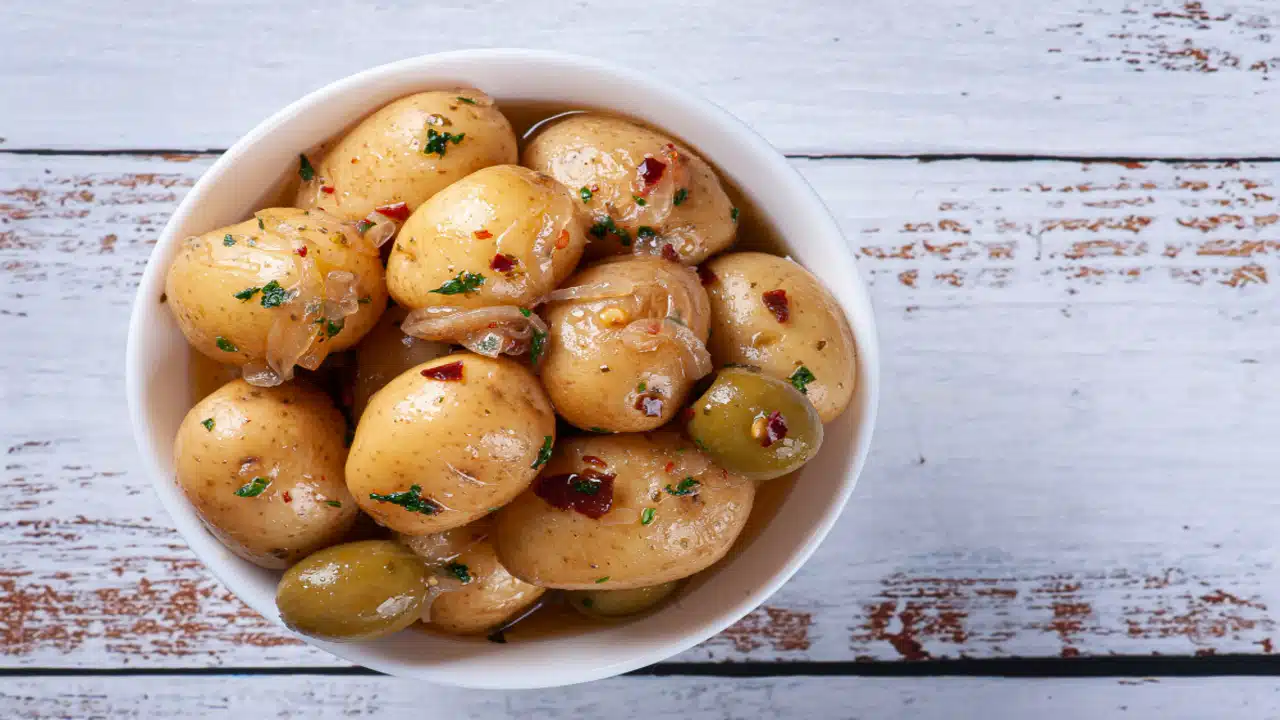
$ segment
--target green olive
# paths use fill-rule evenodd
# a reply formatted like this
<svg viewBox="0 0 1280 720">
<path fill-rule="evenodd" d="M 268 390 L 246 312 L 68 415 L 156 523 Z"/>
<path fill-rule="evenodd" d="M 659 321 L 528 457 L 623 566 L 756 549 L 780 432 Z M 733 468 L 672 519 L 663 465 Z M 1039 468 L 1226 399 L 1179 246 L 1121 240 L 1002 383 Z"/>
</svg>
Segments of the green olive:
<svg viewBox="0 0 1280 720">
<path fill-rule="evenodd" d="M 818 413 L 801 392 L 787 382 L 745 368 L 729 367 L 720 371 L 714 383 L 692 406 L 693 414 L 687 425 L 689 434 L 719 467 L 754 480 L 772 479 L 796 470 L 817 453 L 823 438 L 823 427 Z"/>
<path fill-rule="evenodd" d="M 317 638 L 333 640 L 361 640 L 379 637 L 402 630 L 418 619 L 428 591 L 426 566 L 413 552 L 395 542 L 384 540 L 367 540 L 333 546 L 310 555 L 287 571 L 279 584 L 276 601 L 283 620 L 293 630 Z"/>
<path fill-rule="evenodd" d="M 569 604 L 575 609 L 587 616 L 613 618 L 637 614 L 655 607 L 672 595 L 679 585 L 679 580 L 656 585 L 631 589 L 570 591 L 566 593 Z"/>
</svg>

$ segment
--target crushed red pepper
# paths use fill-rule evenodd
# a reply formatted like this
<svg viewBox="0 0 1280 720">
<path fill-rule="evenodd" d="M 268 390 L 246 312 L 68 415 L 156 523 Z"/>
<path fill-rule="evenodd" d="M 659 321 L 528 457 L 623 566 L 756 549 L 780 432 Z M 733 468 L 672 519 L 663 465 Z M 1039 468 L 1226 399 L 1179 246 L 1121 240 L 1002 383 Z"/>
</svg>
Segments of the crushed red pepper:
<svg viewBox="0 0 1280 720">
<path fill-rule="evenodd" d="M 789 303 L 785 289 L 777 289 L 763 293 L 762 298 L 765 305 L 775 317 L 779 323 L 786 323 L 789 319 Z"/>
<path fill-rule="evenodd" d="M 508 273 L 515 269 L 515 259 L 513 256 L 499 253 L 494 256 L 490 263 L 490 268 L 495 271 L 501 273 Z"/>
<path fill-rule="evenodd" d="M 669 243 L 663 245 L 661 252 L 662 258 L 673 262 L 680 262 L 680 256 L 672 245 Z"/>
<path fill-rule="evenodd" d="M 403 223 L 410 215 L 410 211 L 406 203 L 402 202 L 376 207 L 375 211 L 393 220 Z"/>
<path fill-rule="evenodd" d="M 486 229 L 481 229 L 473 232 L 473 236 L 477 239 L 488 239 L 493 237 L 492 233 Z"/>
<path fill-rule="evenodd" d="M 586 455 L 581 458 L 583 462 L 602 468 L 607 466 L 606 461 L 596 456 L 590 455 Z"/>
<path fill-rule="evenodd" d="M 555 248 L 559 250 L 565 249 L 569 245 L 570 235 L 568 230 L 564 228 L 559 235 L 555 244 Z"/>
<path fill-rule="evenodd" d="M 287 490 L 282 493 L 283 502 L 288 503 L 292 503 L 292 497 L 289 491 Z"/>
<path fill-rule="evenodd" d="M 661 180 L 666 168 L 666 164 L 652 157 L 646 157 L 644 161 L 639 165 L 638 171 L 639 175 L 647 189 Z"/>
<path fill-rule="evenodd" d="M 700 266 L 697 271 L 702 285 L 707 286 L 713 284 L 718 280 L 718 276 L 708 267 L 704 266 Z"/>
<path fill-rule="evenodd" d="M 786 437 L 788 430 L 788 426 L 784 418 L 779 411 L 774 411 L 768 416 L 764 435 L 761 440 L 761 445 L 766 448 Z"/>
<path fill-rule="evenodd" d="M 297 249 L 297 253 L 300 257 L 304 258 L 307 256 L 308 250 L 307 246 L 303 245 Z"/>
<path fill-rule="evenodd" d="M 573 510 L 593 519 L 597 519 L 608 513 L 612 506 L 614 475 L 589 469 L 577 473 L 540 476 L 534 483 L 535 494 L 554 507 L 564 510 Z"/>
<path fill-rule="evenodd" d="M 322 192 L 329 194 L 334 194 L 335 188 L 331 186 L 326 185 L 321 187 Z"/>
<path fill-rule="evenodd" d="M 441 381 L 459 381 L 463 379 L 463 375 L 464 365 L 462 361 L 456 361 L 454 362 L 422 370 L 420 374 L 430 379 Z"/>
</svg>

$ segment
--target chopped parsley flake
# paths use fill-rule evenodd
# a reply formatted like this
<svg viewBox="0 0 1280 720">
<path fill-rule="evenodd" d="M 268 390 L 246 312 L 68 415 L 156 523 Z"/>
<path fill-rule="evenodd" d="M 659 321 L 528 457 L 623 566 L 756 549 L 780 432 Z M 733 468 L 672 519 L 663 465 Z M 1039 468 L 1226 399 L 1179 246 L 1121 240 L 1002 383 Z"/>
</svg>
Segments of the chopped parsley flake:
<svg viewBox="0 0 1280 720">
<path fill-rule="evenodd" d="M 546 464 L 552 456 L 553 436 L 544 436 L 544 440 L 535 460 L 531 467 L 533 469 L 537 469 Z"/>
<path fill-rule="evenodd" d="M 265 230 L 265 225 L 263 219 L 259 217 L 257 220 L 258 226 L 260 230 Z"/>
<path fill-rule="evenodd" d="M 262 290 L 258 287 L 251 287 L 234 294 L 233 297 L 242 301 L 247 301 L 251 299 L 253 295 Z"/>
<path fill-rule="evenodd" d="M 271 479 L 259 476 L 253 478 L 250 482 L 237 489 L 234 494 L 239 497 L 255 497 L 259 495 L 271 484 Z"/>
<path fill-rule="evenodd" d="M 369 296 L 359 297 L 357 302 L 362 305 L 366 305 L 371 303 L 371 297 Z"/>
<path fill-rule="evenodd" d="M 593 602 L 592 598 L 588 597 L 582 597 L 581 602 L 582 606 L 589 609 L 593 606 Z"/>
<path fill-rule="evenodd" d="M 646 526 L 652 523 L 655 518 L 656 510 L 649 506 L 642 511 L 640 519 L 642 525 Z"/>
<path fill-rule="evenodd" d="M 231 234 L 226 234 L 223 239 L 223 244 L 228 247 L 236 245 L 236 241 Z"/>
<path fill-rule="evenodd" d="M 369 498 L 376 501 L 390 503 L 401 507 L 410 512 L 414 512 L 426 515 L 432 515 L 439 511 L 439 506 L 433 501 L 421 496 L 421 486 L 414 484 L 409 490 L 385 495 L 370 492 Z"/>
<path fill-rule="evenodd" d="M 641 207 L 645 207 L 647 205 L 647 201 L 639 196 L 632 196 L 636 204 Z"/>
<path fill-rule="evenodd" d="M 522 315 L 526 318 L 532 316 L 532 311 L 526 308 L 520 307 L 522 308 L 518 308 Z"/>
<path fill-rule="evenodd" d="M 592 432 L 602 434 L 609 434 L 610 431 L 598 426 L 594 426 L 588 429 Z"/>
<path fill-rule="evenodd" d="M 647 382 L 641 381 L 637 386 L 636 391 L 642 393 L 647 390 Z"/>
<path fill-rule="evenodd" d="M 807 367 L 802 365 L 794 371 L 788 379 L 795 388 L 803 393 L 807 394 L 806 386 L 817 379 Z"/>
<path fill-rule="evenodd" d="M 469 584 L 472 578 L 467 565 L 455 561 L 450 563 L 446 566 L 446 570 L 464 584 Z"/>
<path fill-rule="evenodd" d="M 455 278 L 446 282 L 438 288 L 428 292 L 446 295 L 464 294 L 475 290 L 484 284 L 485 280 L 483 275 L 464 271 L 459 273 Z"/>
<path fill-rule="evenodd" d="M 315 176 L 315 171 L 311 163 L 305 154 L 299 154 L 299 175 L 304 182 L 310 182 Z"/>
<path fill-rule="evenodd" d="M 211 432 L 215 426 L 215 420 L 211 417 L 203 420 L 201 423 L 205 428 L 206 430 Z"/>
<path fill-rule="evenodd" d="M 730 213 L 731 219 L 736 222 L 738 220 L 740 212 L 738 207 L 732 207 Z"/>
<path fill-rule="evenodd" d="M 476 101 L 472 99 L 462 96 L 456 96 L 457 100 L 466 104 L 472 105 L 476 105 Z"/>
<path fill-rule="evenodd" d="M 358 234 L 363 235 L 376 224 L 368 219 L 363 219 L 357 222 L 356 227 Z"/>
<path fill-rule="evenodd" d="M 611 234 L 616 235 L 624 246 L 630 246 L 631 240 L 629 235 L 626 230 L 618 227 L 612 217 L 606 215 L 601 219 L 597 220 L 588 231 L 595 237 L 602 239 Z"/>
<path fill-rule="evenodd" d="M 341 508 L 343 504 L 339 501 L 333 500 L 326 501 L 326 505 L 337 508 Z"/>
<path fill-rule="evenodd" d="M 598 584 L 604 583 L 610 579 L 610 576 L 604 576 L 595 580 L 595 583 Z"/>
<path fill-rule="evenodd" d="M 262 293 L 261 302 L 262 307 L 267 308 L 273 308 L 288 302 L 289 298 L 289 293 L 280 285 L 278 281 L 274 280 L 261 288 Z"/>
<path fill-rule="evenodd" d="M 337 321 L 329 320 L 326 319 L 326 333 L 327 337 L 332 338 L 341 332 L 345 324 L 345 318 L 342 318 Z"/>
<path fill-rule="evenodd" d="M 227 339 L 221 336 L 217 336 L 215 339 L 215 345 L 221 350 L 225 352 L 238 352 L 238 347 Z"/>
<path fill-rule="evenodd" d="M 692 477 L 687 477 L 680 481 L 677 486 L 673 488 L 670 484 L 666 485 L 664 489 L 667 493 L 673 496 L 685 496 L 697 493 L 700 483 Z"/>
<path fill-rule="evenodd" d="M 678 206 L 685 202 L 689 192 L 684 188 L 680 188 L 675 192 L 673 199 L 673 205 Z"/>
<path fill-rule="evenodd" d="M 448 144 L 451 142 L 456 145 L 463 140 L 465 133 L 454 135 L 448 131 L 441 133 L 433 129 L 428 129 L 427 134 L 427 141 L 423 148 L 423 154 L 435 154 L 441 157 L 445 156 Z"/>
<path fill-rule="evenodd" d="M 579 194 L 583 202 L 588 202 L 592 199 L 593 195 L 592 191 L 588 187 L 584 186 L 579 189 Z"/>
<path fill-rule="evenodd" d="M 651 226 L 640 226 L 637 231 L 637 236 L 642 239 L 650 239 L 658 237 L 660 235 Z"/>
<path fill-rule="evenodd" d="M 543 352 L 547 336 L 547 333 L 535 329 L 533 332 L 530 347 L 530 359 L 531 363 L 536 365 Z"/>
</svg>

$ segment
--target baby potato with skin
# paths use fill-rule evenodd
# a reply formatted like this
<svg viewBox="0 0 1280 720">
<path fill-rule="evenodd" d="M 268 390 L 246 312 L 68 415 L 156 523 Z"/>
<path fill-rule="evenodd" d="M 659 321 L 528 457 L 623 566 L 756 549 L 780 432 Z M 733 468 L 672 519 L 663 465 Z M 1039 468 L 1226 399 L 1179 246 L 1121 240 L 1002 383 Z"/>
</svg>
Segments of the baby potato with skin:
<svg viewBox="0 0 1280 720">
<path fill-rule="evenodd" d="M 562 441 L 533 487 L 497 513 L 495 541 L 499 559 L 513 576 L 542 587 L 575 590 L 616 590 L 652 586 L 684 578 L 709 567 L 725 555 L 746 523 L 754 498 L 755 484 L 716 467 L 689 441 L 672 432 L 578 437 Z"/>
<path fill-rule="evenodd" d="M 309 182 L 305 168 L 295 203 L 301 208 L 321 208 L 345 220 L 356 221 L 381 208 L 404 202 L 410 212 L 441 190 L 472 172 L 492 165 L 516 163 L 517 157 L 516 137 L 508 120 L 502 114 L 491 97 L 478 90 L 465 88 L 417 93 L 398 99 L 365 118 L 319 158 L 310 158 L 313 168 Z"/>
<path fill-rule="evenodd" d="M 758 367 L 767 375 L 791 382 L 804 392 L 825 423 L 836 419 L 850 403 L 855 387 L 856 349 L 852 331 L 839 305 L 817 278 L 792 260 L 757 252 L 724 254 L 709 261 L 703 269 L 712 310 L 712 329 L 708 348 L 717 367 L 731 363 Z"/>
<path fill-rule="evenodd" d="M 357 505 L 346 487 L 343 476 L 345 421 L 326 394 L 298 381 L 272 388 L 255 387 L 235 379 L 196 404 L 182 421 L 174 443 L 177 482 L 206 526 L 220 541 L 239 556 L 261 567 L 281 570 L 314 551 L 340 541 L 358 516 Z"/>
<path fill-rule="evenodd" d="M 657 258 L 637 256 L 613 260 L 585 269 L 565 284 L 565 288 L 579 288 L 588 294 L 581 298 L 550 302 L 543 312 L 548 324 L 548 336 L 541 376 L 558 414 L 579 428 L 615 432 L 643 432 L 661 427 L 676 415 L 696 380 L 710 368 L 698 362 L 709 329 L 709 302 L 696 274 L 686 267 Z"/>
<path fill-rule="evenodd" d="M 713 169 L 690 149 L 658 132 L 622 119 L 591 113 L 578 113 L 553 122 L 538 132 L 526 145 L 521 161 L 525 166 L 549 174 L 578 195 L 595 223 L 589 253 L 593 257 L 630 252 L 671 256 L 685 264 L 696 264 L 731 245 L 736 235 L 736 212 Z"/>
<path fill-rule="evenodd" d="M 434 565 L 450 584 L 461 583 L 460 587 L 439 593 L 423 615 L 428 626 L 446 633 L 462 635 L 484 633 L 498 626 L 531 606 L 545 593 L 545 589 L 514 578 L 498 561 L 491 539 L 493 520 L 487 516 L 462 527 L 452 529 L 435 536 L 401 539 L 416 552 L 422 547 L 421 557 Z M 442 557 L 441 551 L 451 551 Z"/>
<path fill-rule="evenodd" d="M 346 466 L 347 485 L 362 509 L 383 525 L 406 535 L 423 535 L 465 525 L 511 500 L 528 486 L 541 466 L 542 449 L 555 443 L 555 415 L 550 403 L 533 373 L 515 361 L 461 352 L 432 360 L 400 374 L 371 398 L 358 423 Z"/>
<path fill-rule="evenodd" d="M 423 204 L 405 223 L 396 240 L 387 267 L 389 291 L 399 304 L 411 308 L 443 305 L 470 308 L 498 305 L 528 306 L 560 284 L 575 270 L 587 241 L 585 216 L 581 214 L 568 190 L 549 176 L 514 165 L 500 165 L 478 170 L 441 191 Z M 476 287 L 462 293 L 441 292 L 463 272 L 483 279 Z"/>
<path fill-rule="evenodd" d="M 452 348 L 447 344 L 428 341 L 407 335 L 400 329 L 407 313 L 404 308 L 397 306 L 387 309 L 375 327 L 356 348 L 356 374 L 354 384 L 352 413 L 354 418 L 359 419 L 372 396 L 395 377 L 413 367 L 442 356 L 450 354 Z"/>
<path fill-rule="evenodd" d="M 166 302 L 190 344 L 204 355 L 223 364 L 241 365 L 266 358 L 270 334 L 284 315 L 298 315 L 307 295 L 322 299 L 327 278 L 332 271 L 347 271 L 355 276 L 356 311 L 344 318 L 341 328 L 333 335 L 316 328 L 316 343 L 324 343 L 325 352 L 336 352 L 353 346 L 373 327 L 386 305 L 387 295 L 381 264 L 376 249 L 362 242 L 352 227 L 327 214 L 291 208 L 271 208 L 257 212 L 253 219 L 186 239 L 166 276 Z"/>
</svg>

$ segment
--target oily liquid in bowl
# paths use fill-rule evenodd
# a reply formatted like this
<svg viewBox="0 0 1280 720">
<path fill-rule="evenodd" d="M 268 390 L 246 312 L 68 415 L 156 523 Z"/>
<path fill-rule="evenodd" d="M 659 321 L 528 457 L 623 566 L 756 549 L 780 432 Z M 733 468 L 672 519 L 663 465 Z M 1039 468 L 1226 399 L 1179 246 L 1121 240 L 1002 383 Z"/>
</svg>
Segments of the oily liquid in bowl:
<svg viewBox="0 0 1280 720">
<path fill-rule="evenodd" d="M 717 568 L 713 566 L 682 582 L 678 591 L 654 608 L 638 615 L 615 619 L 589 618 L 571 608 L 558 591 L 549 591 L 536 607 L 487 637 L 497 642 L 516 642 L 587 632 L 604 624 L 626 623 L 661 610 L 666 605 L 677 603 L 693 588 L 709 580 Z M 742 192 L 734 178 L 726 174 L 709 158 L 702 156 L 715 170 L 726 192 L 739 212 L 737 238 L 730 251 L 756 251 L 785 257 L 788 253 L 774 226 Z M 679 141 L 697 152 L 697 148 L 667 130 L 620 114 L 599 109 L 548 102 L 504 101 L 498 98 L 498 107 L 511 123 L 523 151 L 524 142 L 547 120 L 570 113 L 586 111 L 617 116 L 637 124 L 649 126 Z M 727 554 L 725 561 L 739 555 L 752 545 L 777 514 L 794 488 L 799 475 L 798 471 L 776 479 L 758 483 L 751 513 L 744 529 Z M 190 406 L 239 375 L 239 368 L 220 364 L 189 347 Z M 349 369 L 354 360 L 354 351 L 330 355 L 315 373 L 299 370 L 299 376 L 329 390 L 338 406 L 348 413 L 343 400 L 342 384 L 350 381 Z M 290 172 L 263 196 L 269 199 L 262 207 L 290 207 L 296 195 L 299 181 L 296 173 Z M 359 523 L 349 541 L 374 537 L 391 537 L 391 533 L 370 523 Z M 307 153 L 312 158 L 322 155 L 330 143 L 356 125 L 358 121 Z M 415 623 L 411 629 L 434 634 L 439 634 L 423 623 Z M 473 640 L 484 642 L 485 635 L 476 635 Z"/>
</svg>

